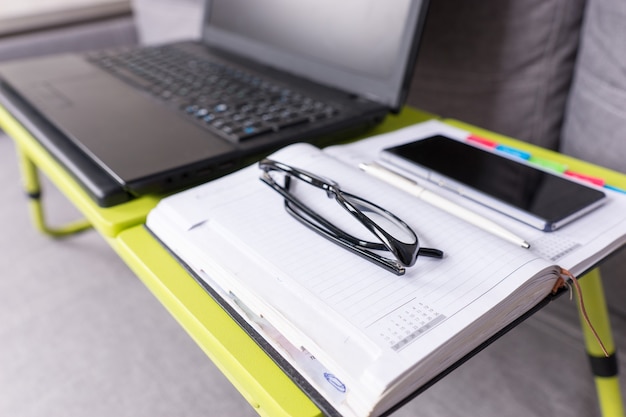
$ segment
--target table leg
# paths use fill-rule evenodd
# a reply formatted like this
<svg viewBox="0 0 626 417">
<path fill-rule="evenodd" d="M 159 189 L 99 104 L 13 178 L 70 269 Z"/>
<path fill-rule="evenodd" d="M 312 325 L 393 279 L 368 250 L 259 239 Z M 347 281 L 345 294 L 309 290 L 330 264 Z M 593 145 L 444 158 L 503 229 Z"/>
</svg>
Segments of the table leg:
<svg viewBox="0 0 626 417">
<path fill-rule="evenodd" d="M 33 223 L 41 232 L 54 237 L 62 237 L 74 234 L 88 229 L 92 227 L 91 223 L 84 219 L 69 223 L 63 226 L 55 227 L 50 227 L 45 220 L 39 174 L 37 167 L 28 157 L 24 152 L 18 149 L 18 154 L 22 176 L 23 186 L 29 199 L 29 207 Z"/>
<path fill-rule="evenodd" d="M 596 268 L 581 278 L 579 282 L 581 287 L 588 316 L 609 354 L 608 358 L 604 355 L 600 346 L 589 328 L 581 317 L 582 326 L 587 352 L 590 359 L 592 371 L 594 375 L 600 408 L 603 417 L 624 417 L 624 411 L 623 402 L 618 379 L 618 365 L 614 341 L 612 336 L 609 317 L 607 308 L 599 269 Z"/>
</svg>

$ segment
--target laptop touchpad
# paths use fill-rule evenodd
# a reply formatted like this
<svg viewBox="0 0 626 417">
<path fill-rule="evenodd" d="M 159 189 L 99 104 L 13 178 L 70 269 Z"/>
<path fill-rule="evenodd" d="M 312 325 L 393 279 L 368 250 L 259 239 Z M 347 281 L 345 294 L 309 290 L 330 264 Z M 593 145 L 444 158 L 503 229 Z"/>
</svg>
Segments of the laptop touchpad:
<svg viewBox="0 0 626 417">
<path fill-rule="evenodd" d="M 35 104 L 43 109 L 47 109 L 59 107 L 68 107 L 72 105 L 71 101 L 60 92 L 48 83 L 42 83 L 31 86 L 27 90 L 31 99 Z"/>
</svg>

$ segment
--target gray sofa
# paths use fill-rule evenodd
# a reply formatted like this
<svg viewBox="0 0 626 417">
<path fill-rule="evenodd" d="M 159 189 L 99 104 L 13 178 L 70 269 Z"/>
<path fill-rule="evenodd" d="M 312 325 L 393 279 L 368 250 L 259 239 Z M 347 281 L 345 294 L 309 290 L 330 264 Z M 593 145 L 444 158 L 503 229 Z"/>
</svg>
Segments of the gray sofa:
<svg viewBox="0 0 626 417">
<path fill-rule="evenodd" d="M 140 416 L 257 415 L 96 232 L 90 232 L 65 240 L 53 240 L 32 229 L 20 186 L 18 169 L 11 140 L 0 136 L 0 219 L 3 229 L 0 240 L 0 362 L 0 416 Z M 554 149 L 626 173 L 626 52 L 626 6 L 619 0 L 433 0 L 408 102 L 413 106 Z M 583 346 L 576 307 L 563 296 L 398 411 L 396 416 L 480 416 L 599 416 L 594 387 Z M 133 0 L 133 13 L 0 38 L 0 59 L 137 42 L 149 44 L 199 36 L 200 0 Z M 623 255 L 611 259 L 602 270 L 618 349 L 626 346 L 626 284 L 622 276 L 625 264 Z M 52 187 L 45 183 L 45 198 L 52 224 L 77 217 L 75 209 Z M 626 360 L 620 354 L 619 361 L 623 370 Z"/>
<path fill-rule="evenodd" d="M 471 1 L 462 3 L 446 0 L 432 1 L 423 47 L 415 73 L 410 103 L 442 115 L 453 117 L 536 144 L 555 149 L 618 171 L 626 172 L 626 144 L 622 134 L 626 121 L 624 106 L 626 98 L 626 26 L 622 23 L 626 13 L 626 3 L 613 0 L 502 0 Z"/>
</svg>

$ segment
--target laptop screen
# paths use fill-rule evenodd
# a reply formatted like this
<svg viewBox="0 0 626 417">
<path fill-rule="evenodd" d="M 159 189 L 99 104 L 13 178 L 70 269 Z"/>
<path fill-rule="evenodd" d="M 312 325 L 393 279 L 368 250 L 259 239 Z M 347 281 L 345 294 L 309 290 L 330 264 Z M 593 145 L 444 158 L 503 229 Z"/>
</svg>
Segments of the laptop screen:
<svg viewBox="0 0 626 417">
<path fill-rule="evenodd" d="M 413 60 L 426 9 L 425 1 L 399 0 L 262 0 L 212 0 L 208 2 L 203 36 L 206 43 L 228 50 L 282 70 L 374 100 L 394 108 L 403 104 L 402 87 Z"/>
</svg>

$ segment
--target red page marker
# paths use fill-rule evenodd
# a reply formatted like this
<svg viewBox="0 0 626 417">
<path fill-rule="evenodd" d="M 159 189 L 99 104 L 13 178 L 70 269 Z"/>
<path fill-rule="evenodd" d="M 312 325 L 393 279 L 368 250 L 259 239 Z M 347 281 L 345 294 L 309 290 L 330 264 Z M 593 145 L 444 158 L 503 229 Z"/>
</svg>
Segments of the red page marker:
<svg viewBox="0 0 626 417">
<path fill-rule="evenodd" d="M 575 172 L 569 170 L 565 170 L 565 175 L 582 180 L 587 181 L 595 185 L 600 186 L 604 186 L 605 182 L 604 179 L 587 175 Z"/>
<path fill-rule="evenodd" d="M 488 139 L 473 135 L 469 135 L 466 139 L 467 141 L 477 143 L 487 147 L 494 148 L 497 146 L 497 143 Z"/>
</svg>

